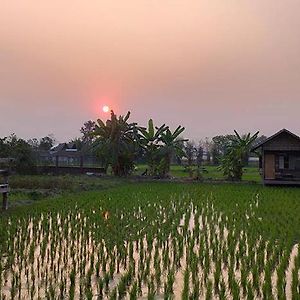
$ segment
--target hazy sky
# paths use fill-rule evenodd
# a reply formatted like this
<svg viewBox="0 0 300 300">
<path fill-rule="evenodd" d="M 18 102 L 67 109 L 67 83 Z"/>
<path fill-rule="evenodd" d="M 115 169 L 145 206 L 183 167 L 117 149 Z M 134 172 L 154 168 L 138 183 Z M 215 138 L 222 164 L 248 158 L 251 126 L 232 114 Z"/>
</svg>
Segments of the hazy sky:
<svg viewBox="0 0 300 300">
<path fill-rule="evenodd" d="M 79 129 L 85 120 L 107 117 L 100 109 L 106 103 L 118 113 L 124 114 L 128 110 L 132 110 L 132 120 L 144 124 L 151 116 L 158 125 L 164 122 L 173 126 L 180 124 L 186 127 L 185 136 L 196 140 L 204 137 L 231 132 L 236 129 L 242 132 L 259 130 L 268 135 L 284 127 L 300 134 L 300 0 L 290 0 L 112 0 L 66 1 L 62 0 L 40 1 L 0 0 L 0 137 L 13 132 L 22 138 L 39 137 L 52 133 L 61 141 L 79 136 Z"/>
</svg>

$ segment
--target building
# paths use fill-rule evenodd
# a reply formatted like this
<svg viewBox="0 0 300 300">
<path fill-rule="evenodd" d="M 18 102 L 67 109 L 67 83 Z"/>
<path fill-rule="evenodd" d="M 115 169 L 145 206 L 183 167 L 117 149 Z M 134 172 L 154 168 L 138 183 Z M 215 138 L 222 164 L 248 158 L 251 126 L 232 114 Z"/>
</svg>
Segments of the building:
<svg viewBox="0 0 300 300">
<path fill-rule="evenodd" d="M 287 185 L 300 185 L 300 137 L 293 133 L 285 129 L 283 129 L 262 142 L 256 145 L 252 149 L 252 151 L 260 151 L 260 169 L 264 185 L 269 185 L 273 184 L 280 185 L 280 184 Z"/>
<path fill-rule="evenodd" d="M 98 174 L 106 172 L 106 167 L 103 161 L 101 161 L 92 153 L 86 150 L 84 151 L 78 149 L 75 143 L 62 143 L 52 147 L 49 151 L 41 150 L 37 151 L 36 155 L 37 169 L 37 173 L 58 174 L 82 174 L 89 173 Z"/>
<path fill-rule="evenodd" d="M 55 146 L 54 146 L 50 149 L 50 153 L 52 160 L 57 166 L 60 165 L 71 165 L 69 166 L 76 165 L 80 165 L 84 162 L 82 162 L 83 158 L 83 153 L 77 149 L 76 144 L 74 143 L 62 143 Z"/>
</svg>

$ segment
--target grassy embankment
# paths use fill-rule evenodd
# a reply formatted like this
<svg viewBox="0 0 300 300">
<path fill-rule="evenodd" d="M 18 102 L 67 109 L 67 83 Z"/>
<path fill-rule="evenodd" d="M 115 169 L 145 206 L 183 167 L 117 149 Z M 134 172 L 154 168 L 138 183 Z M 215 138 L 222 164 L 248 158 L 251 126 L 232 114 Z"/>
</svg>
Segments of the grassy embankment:
<svg viewBox="0 0 300 300">
<path fill-rule="evenodd" d="M 75 176 L 68 175 L 64 176 L 53 176 L 49 175 L 37 176 L 23 176 L 15 175 L 10 178 L 10 185 L 11 189 L 10 198 L 10 204 L 13 206 L 25 204 L 29 204 L 35 201 L 51 197 L 56 197 L 62 194 L 70 193 L 74 193 L 91 190 L 100 190 L 105 189 L 123 184 L 129 181 L 133 181 L 145 171 L 147 165 L 138 165 L 133 175 L 125 179 L 112 177 L 113 176 L 104 176 L 100 178 L 96 177 L 90 177 L 85 175 Z M 215 166 L 205 166 L 202 174 L 204 181 L 220 181 L 224 180 L 222 172 Z M 260 177 L 257 168 L 253 167 L 249 167 L 244 170 L 243 182 L 260 182 Z M 182 166 L 171 166 L 171 170 L 170 175 L 174 178 L 181 180 L 189 179 L 189 172 Z"/>
</svg>

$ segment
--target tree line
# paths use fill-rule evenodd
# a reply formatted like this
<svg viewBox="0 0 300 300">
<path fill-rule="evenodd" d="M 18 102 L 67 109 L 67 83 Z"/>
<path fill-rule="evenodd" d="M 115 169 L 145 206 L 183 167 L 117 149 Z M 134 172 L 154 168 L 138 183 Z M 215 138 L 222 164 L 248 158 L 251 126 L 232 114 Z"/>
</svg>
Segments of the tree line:
<svg viewBox="0 0 300 300">
<path fill-rule="evenodd" d="M 130 111 L 124 116 L 118 116 L 112 111 L 109 119 L 105 121 L 99 119 L 95 121 L 90 120 L 84 123 L 80 130 L 81 137 L 69 141 L 76 144 L 77 149 L 87 153 L 92 153 L 101 161 L 106 171 L 110 168 L 115 176 L 129 176 L 134 170 L 136 163 L 143 162 L 147 167 L 143 175 L 159 178 L 169 177 L 171 163 L 184 164 L 191 176 L 199 180 L 202 176 L 204 157 L 207 164 L 218 165 L 228 180 L 241 180 L 243 167 L 247 164 L 251 146 L 267 137 L 256 134 L 239 135 L 236 131 L 232 134 L 215 136 L 211 140 L 207 138 L 197 143 L 183 138 L 185 128 L 180 125 L 173 130 L 165 124 L 156 126 L 151 118 L 146 127 L 130 121 Z M 56 141 L 53 135 L 49 135 L 40 139 L 34 138 L 27 141 L 13 134 L 0 139 L 0 157 L 11 157 L 15 158 L 16 171 L 20 173 L 34 173 L 35 162 L 34 157 L 34 151 L 48 151 L 55 145 Z"/>
</svg>

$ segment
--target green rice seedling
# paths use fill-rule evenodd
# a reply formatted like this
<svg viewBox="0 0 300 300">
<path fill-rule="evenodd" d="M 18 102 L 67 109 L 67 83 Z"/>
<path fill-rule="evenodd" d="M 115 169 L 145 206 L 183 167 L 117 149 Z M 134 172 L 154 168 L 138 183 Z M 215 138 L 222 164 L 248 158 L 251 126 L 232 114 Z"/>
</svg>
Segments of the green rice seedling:
<svg viewBox="0 0 300 300">
<path fill-rule="evenodd" d="M 215 293 L 218 293 L 219 292 L 219 288 L 221 276 L 222 273 L 221 268 L 221 262 L 222 261 L 218 260 L 215 267 L 214 277 L 214 281 Z"/>
<path fill-rule="evenodd" d="M 298 253 L 295 257 L 295 262 L 294 267 L 292 273 L 292 288 L 291 286 L 292 291 L 292 295 L 293 299 L 300 299 L 300 280 L 298 275 L 300 272 L 300 256 L 299 247 L 298 249 Z"/>
<path fill-rule="evenodd" d="M 150 269 L 151 257 L 147 257 L 146 262 L 146 268 L 144 270 L 143 276 L 144 276 L 143 280 L 146 281 L 150 273 Z"/>
<path fill-rule="evenodd" d="M 70 299 L 74 299 L 75 295 L 75 279 L 76 273 L 75 275 L 75 270 L 73 269 L 70 274 L 70 281 L 69 296 Z"/>
<path fill-rule="evenodd" d="M 148 287 L 148 292 L 147 299 L 150 300 L 154 300 L 155 298 L 155 283 L 154 285 L 155 279 L 153 275 L 152 275 L 150 280 L 149 280 L 147 285 Z"/>
<path fill-rule="evenodd" d="M 218 292 L 220 300 L 225 300 L 226 298 L 226 288 L 225 284 L 223 280 L 221 280 L 220 285 L 219 294 Z"/>
<path fill-rule="evenodd" d="M 129 299 L 132 300 L 137 300 L 138 294 L 138 283 L 135 281 L 132 285 L 132 287 L 129 293 Z"/>
<path fill-rule="evenodd" d="M 251 300 L 255 299 L 255 294 L 254 296 L 253 288 L 250 281 L 248 281 L 247 286 L 247 300 Z"/>
<path fill-rule="evenodd" d="M 110 277 L 108 273 L 104 273 L 104 277 L 103 278 L 105 286 L 105 288 L 106 294 L 109 290 L 109 287 Z"/>
<path fill-rule="evenodd" d="M 33 299 L 35 294 L 35 285 L 33 284 L 30 289 L 30 293 L 31 299 Z M 11 299 L 14 299 L 15 293 L 15 291 L 13 287 L 11 290 Z"/>
<path fill-rule="evenodd" d="M 187 267 L 184 272 L 184 279 L 183 288 L 182 292 L 181 297 L 182 300 L 188 300 L 189 298 L 189 285 L 190 275 L 190 271 Z"/>
<path fill-rule="evenodd" d="M 208 280 L 207 283 L 207 287 L 205 299 L 208 300 L 212 300 L 213 298 L 213 285 L 211 280 Z"/>
<path fill-rule="evenodd" d="M 115 264 L 114 260 L 112 260 L 109 266 L 109 275 L 110 279 L 113 279 L 115 271 Z"/>
<path fill-rule="evenodd" d="M 239 300 L 240 298 L 240 288 L 238 283 L 235 278 L 234 278 L 231 285 L 232 286 L 231 289 L 232 296 L 234 300 Z"/>
<path fill-rule="evenodd" d="M 52 284 L 51 284 L 49 288 L 49 293 L 48 291 L 49 299 L 55 299 L 55 289 Z"/>
<path fill-rule="evenodd" d="M 122 277 L 118 285 L 118 294 L 120 299 L 123 299 L 125 297 L 126 293 L 127 286 L 126 279 L 123 278 L 125 277 Z"/>
<path fill-rule="evenodd" d="M 244 264 L 242 264 L 241 271 L 241 275 L 240 284 L 242 288 L 243 292 L 243 295 L 246 295 L 247 291 L 248 277 L 249 274 L 248 273 Z"/>
<path fill-rule="evenodd" d="M 160 288 L 161 284 L 161 280 L 162 274 L 160 265 L 160 261 L 159 258 L 156 262 L 155 267 L 155 280 L 157 288 L 158 289 Z"/>
<path fill-rule="evenodd" d="M 168 297 L 172 297 L 174 293 L 173 288 L 175 277 L 175 273 L 173 269 L 171 270 L 170 271 L 167 276 L 167 281 L 165 285 L 165 289 L 164 292 L 165 296 L 167 295 Z"/>
<path fill-rule="evenodd" d="M 100 277 L 100 262 L 99 259 L 95 265 L 95 272 L 97 277 Z"/>
<path fill-rule="evenodd" d="M 111 292 L 109 296 L 109 300 L 117 300 L 117 290 L 115 287 Z"/>
<path fill-rule="evenodd" d="M 199 281 L 196 281 L 194 284 L 194 286 L 192 291 L 189 297 L 190 300 L 199 299 L 200 297 L 200 285 Z"/>
<path fill-rule="evenodd" d="M 190 267 L 192 278 L 192 282 L 194 283 L 198 281 L 198 274 L 199 270 L 198 266 L 199 264 L 197 255 L 193 252 L 192 251 L 190 263 Z"/>
<path fill-rule="evenodd" d="M 103 297 L 104 283 L 105 285 L 103 278 L 99 278 L 97 282 L 98 292 L 100 298 L 104 298 Z"/>
<path fill-rule="evenodd" d="M 142 296 L 142 280 L 141 276 L 138 276 L 137 283 L 137 294 L 138 296 Z"/>
<path fill-rule="evenodd" d="M 273 295 L 272 294 L 272 278 L 271 269 L 269 265 L 270 264 L 267 264 L 265 270 L 264 282 L 262 290 L 263 290 L 263 297 L 266 299 L 272 299 Z"/>
<path fill-rule="evenodd" d="M 255 266 L 253 269 L 252 273 L 253 281 L 253 287 L 257 294 L 261 293 L 260 292 L 259 273 L 258 268 Z"/>
<path fill-rule="evenodd" d="M 80 298 L 84 298 L 84 283 L 82 279 L 81 278 L 79 285 L 79 294 Z"/>
<path fill-rule="evenodd" d="M 15 286 L 15 278 L 13 274 L 12 285 L 10 289 L 10 295 L 11 299 L 15 299 L 16 294 L 17 290 Z"/>
<path fill-rule="evenodd" d="M 60 283 L 59 288 L 59 293 L 60 291 L 59 295 L 60 299 L 63 299 L 65 294 L 65 287 L 63 279 Z"/>
<path fill-rule="evenodd" d="M 85 298 L 88 300 L 92 300 L 93 296 L 93 292 L 91 287 L 86 286 L 85 291 Z"/>
</svg>

